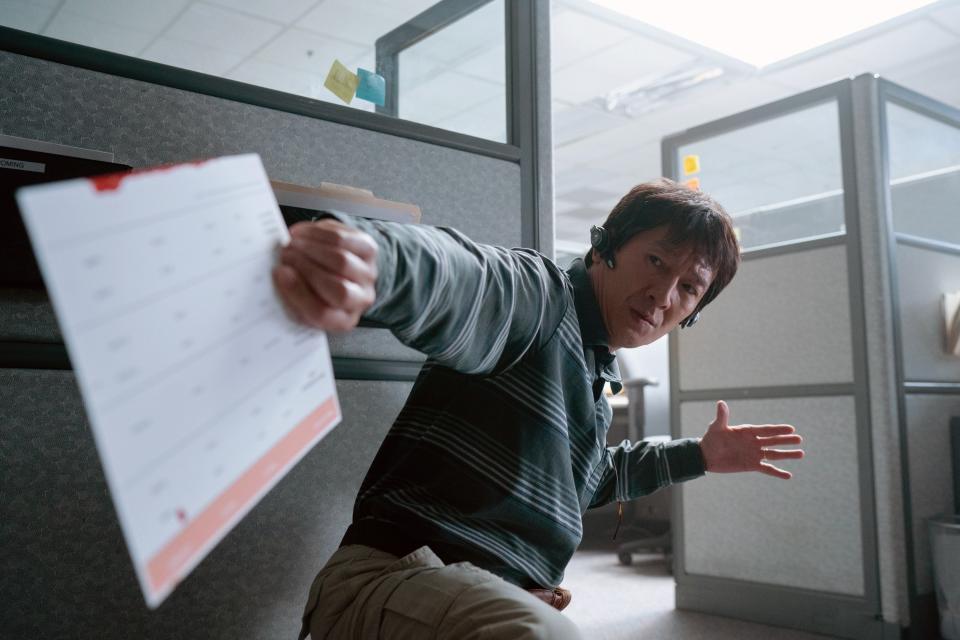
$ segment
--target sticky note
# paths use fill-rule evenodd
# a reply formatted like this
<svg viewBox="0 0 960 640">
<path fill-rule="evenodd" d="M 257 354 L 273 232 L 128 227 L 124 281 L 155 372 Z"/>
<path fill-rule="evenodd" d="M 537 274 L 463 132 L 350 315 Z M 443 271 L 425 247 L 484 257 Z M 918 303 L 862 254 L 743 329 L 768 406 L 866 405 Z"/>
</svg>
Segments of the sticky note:
<svg viewBox="0 0 960 640">
<path fill-rule="evenodd" d="M 356 98 L 368 101 L 380 106 L 385 105 L 385 95 L 386 81 L 382 76 L 373 72 L 358 67 L 357 74 L 359 82 L 356 91 Z"/>
<path fill-rule="evenodd" d="M 358 76 L 353 73 L 338 60 L 335 59 L 325 80 L 324 86 L 336 95 L 343 101 L 348 104 L 352 101 L 359 82 Z"/>
<path fill-rule="evenodd" d="M 684 182 L 684 185 L 691 189 L 696 190 L 700 190 L 701 186 L 700 179 L 695 177 L 689 179 Z"/>
<path fill-rule="evenodd" d="M 682 160 L 684 175 L 689 175 L 700 171 L 700 159 L 698 155 L 685 155 Z"/>
</svg>

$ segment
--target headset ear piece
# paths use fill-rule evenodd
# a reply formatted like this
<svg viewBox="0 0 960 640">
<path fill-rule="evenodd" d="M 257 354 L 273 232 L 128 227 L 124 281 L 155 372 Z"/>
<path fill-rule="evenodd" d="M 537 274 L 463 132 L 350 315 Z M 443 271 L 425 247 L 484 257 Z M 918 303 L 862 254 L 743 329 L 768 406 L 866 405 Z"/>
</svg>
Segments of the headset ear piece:
<svg viewBox="0 0 960 640">
<path fill-rule="evenodd" d="M 607 266 L 612 269 L 614 268 L 614 261 L 612 253 L 610 250 L 610 236 L 608 231 L 602 226 L 593 225 L 590 230 L 590 241 L 593 248 L 604 261 Z"/>
</svg>

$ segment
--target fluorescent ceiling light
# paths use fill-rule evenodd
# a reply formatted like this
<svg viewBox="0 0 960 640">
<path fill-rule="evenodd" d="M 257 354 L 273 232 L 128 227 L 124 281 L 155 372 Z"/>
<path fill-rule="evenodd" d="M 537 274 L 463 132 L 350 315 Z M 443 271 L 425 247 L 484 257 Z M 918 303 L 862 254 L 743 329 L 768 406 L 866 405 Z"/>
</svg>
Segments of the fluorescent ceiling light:
<svg viewBox="0 0 960 640">
<path fill-rule="evenodd" d="M 826 44 L 934 2 L 936 0 L 873 0 L 869 1 L 821 0 L 788 1 L 764 0 L 688 0 L 681 2 L 639 0 L 590 0 L 594 3 L 758 67 L 762 67 Z"/>
</svg>

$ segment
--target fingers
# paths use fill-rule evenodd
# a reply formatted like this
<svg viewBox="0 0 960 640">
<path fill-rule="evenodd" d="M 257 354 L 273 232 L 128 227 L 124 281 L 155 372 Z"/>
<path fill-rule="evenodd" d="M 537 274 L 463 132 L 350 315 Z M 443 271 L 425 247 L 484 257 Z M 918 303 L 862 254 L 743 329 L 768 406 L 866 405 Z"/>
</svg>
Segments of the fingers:
<svg viewBox="0 0 960 640">
<path fill-rule="evenodd" d="M 763 446 L 801 445 L 804 439 L 798 434 L 793 435 L 787 435 L 767 437 L 761 437 L 757 438 L 758 442 Z"/>
<path fill-rule="evenodd" d="M 325 330 L 346 330 L 355 326 L 360 314 L 329 306 L 313 292 L 296 270 L 287 265 L 279 265 L 273 269 L 273 279 L 285 308 L 295 321 Z"/>
<path fill-rule="evenodd" d="M 749 431 L 752 435 L 760 437 L 768 437 L 793 434 L 795 430 L 794 426 L 787 424 L 781 424 L 777 425 L 741 425 L 736 428 L 739 430 Z"/>
<path fill-rule="evenodd" d="M 797 449 L 790 450 L 776 449 L 765 449 L 767 448 L 761 450 L 762 458 L 764 460 L 774 460 L 799 459 L 804 457 L 804 451 Z"/>
<path fill-rule="evenodd" d="M 792 479 L 792 474 L 789 472 L 774 466 L 767 463 L 761 463 L 759 470 L 761 473 L 786 480 Z"/>
<path fill-rule="evenodd" d="M 330 247 L 336 247 L 353 253 L 365 260 L 375 259 L 377 252 L 376 242 L 367 234 L 349 227 L 333 219 L 325 219 L 315 222 L 303 222 L 295 224 L 290 227 L 291 239 L 299 238 Z"/>
<path fill-rule="evenodd" d="M 352 251 L 320 243 L 309 237 L 296 237 L 291 240 L 290 246 L 283 251 L 289 254 L 300 254 L 323 269 L 342 278 L 361 284 L 375 284 L 377 275 L 376 264 L 374 260 L 365 260 Z"/>
<path fill-rule="evenodd" d="M 373 304 L 374 292 L 371 280 L 365 277 L 361 281 L 353 280 L 339 273 L 327 270 L 316 260 L 292 247 L 285 247 L 280 255 L 280 260 L 283 265 L 291 267 L 315 295 L 328 306 L 350 312 L 363 310 Z M 352 263 L 347 269 L 354 271 L 363 270 Z"/>
</svg>

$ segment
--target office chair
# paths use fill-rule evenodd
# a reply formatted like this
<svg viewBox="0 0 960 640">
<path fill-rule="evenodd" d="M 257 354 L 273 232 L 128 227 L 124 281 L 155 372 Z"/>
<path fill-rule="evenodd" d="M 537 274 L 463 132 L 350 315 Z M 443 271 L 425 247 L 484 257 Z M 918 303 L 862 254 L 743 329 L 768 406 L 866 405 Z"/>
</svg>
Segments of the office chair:
<svg viewBox="0 0 960 640">
<path fill-rule="evenodd" d="M 646 551 L 652 553 L 663 553 L 667 559 L 668 572 L 672 567 L 672 537 L 670 523 L 670 506 L 669 489 L 662 489 L 651 497 L 633 501 L 625 505 L 625 523 L 624 538 L 629 541 L 620 544 L 617 549 L 618 562 L 629 566 L 633 561 L 632 554 Z M 656 379 L 646 378 L 634 378 L 624 382 L 628 401 L 628 416 L 627 437 L 632 441 L 644 440 L 645 432 L 645 409 L 644 394 L 646 386 L 656 386 L 660 383 Z M 655 513 L 645 518 L 641 515 L 644 508 Z M 652 440 L 661 438 L 646 438 Z"/>
</svg>

